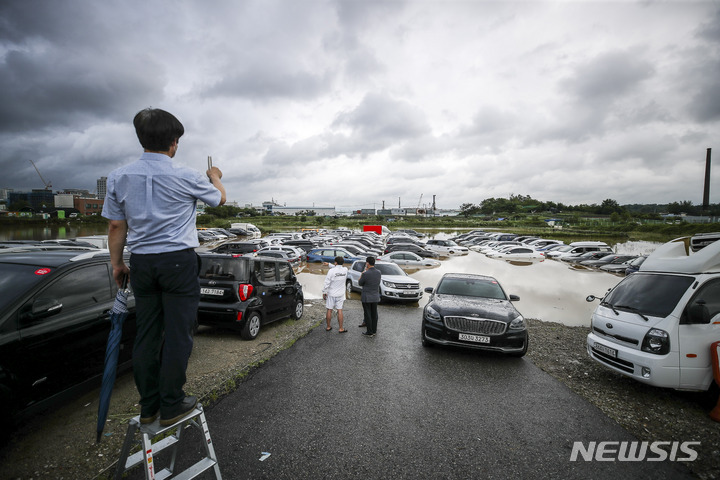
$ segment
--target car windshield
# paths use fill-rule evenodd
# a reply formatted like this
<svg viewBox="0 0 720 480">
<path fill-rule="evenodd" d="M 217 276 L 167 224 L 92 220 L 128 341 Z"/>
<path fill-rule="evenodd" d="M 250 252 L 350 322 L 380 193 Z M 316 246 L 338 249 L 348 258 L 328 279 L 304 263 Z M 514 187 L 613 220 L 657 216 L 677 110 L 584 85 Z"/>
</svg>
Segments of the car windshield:
<svg viewBox="0 0 720 480">
<path fill-rule="evenodd" d="M 604 298 L 602 303 L 618 309 L 626 308 L 630 310 L 639 312 L 650 316 L 665 317 L 672 312 L 680 299 L 694 281 L 693 277 L 673 275 L 648 275 L 636 273 L 629 276 L 623 281 Z"/>
<path fill-rule="evenodd" d="M 395 264 L 376 264 L 375 266 L 381 273 L 381 275 L 405 275 L 404 271 L 399 267 Z"/>
<path fill-rule="evenodd" d="M 477 297 L 499 299 L 506 299 L 505 293 L 500 286 L 495 280 L 491 279 L 463 278 L 443 278 L 438 286 L 436 293 L 444 295 L 451 295 Z"/>
<path fill-rule="evenodd" d="M 202 262 L 199 277 L 202 279 L 215 279 L 232 280 L 242 282 L 249 282 L 249 277 L 248 262 L 239 257 L 237 258 L 228 258 L 224 257 L 218 258 L 208 257 L 201 257 Z"/>
<path fill-rule="evenodd" d="M 50 269 L 44 269 L 40 266 L 5 264 L 0 264 L 0 312 L 4 311 L 8 305 L 15 301 L 18 297 L 28 291 L 34 285 L 40 282 L 46 273 L 49 273 Z"/>
</svg>

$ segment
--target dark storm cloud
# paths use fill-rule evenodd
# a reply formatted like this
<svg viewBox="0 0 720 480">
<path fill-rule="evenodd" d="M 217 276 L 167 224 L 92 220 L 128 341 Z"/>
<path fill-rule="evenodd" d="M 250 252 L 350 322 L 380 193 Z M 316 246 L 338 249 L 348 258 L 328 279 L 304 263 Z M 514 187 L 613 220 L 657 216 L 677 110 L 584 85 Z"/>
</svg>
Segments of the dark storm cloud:
<svg viewBox="0 0 720 480">
<path fill-rule="evenodd" d="M 363 155 L 384 150 L 392 146 L 426 135 L 430 133 L 430 127 L 423 112 L 415 106 L 402 100 L 398 100 L 382 94 L 369 93 L 355 109 L 339 114 L 333 123 L 332 128 L 340 131 L 347 129 L 349 133 L 330 134 L 327 138 L 329 144 L 328 153 L 335 156 L 344 154 L 350 156 L 357 154 Z"/>
<path fill-rule="evenodd" d="M 135 105 L 148 103 L 162 93 L 164 71 L 143 53 L 114 48 L 106 43 L 102 26 L 103 18 L 92 4 L 25 1 L 8 1 L 0 6 L 0 46 L 4 54 L 0 58 L 0 132 L 17 132 L 50 127 L 82 129 L 97 119 L 116 120 L 127 114 L 124 106 L 130 103 Z"/>
<path fill-rule="evenodd" d="M 575 96 L 578 101 L 591 103 L 596 105 L 617 100 L 638 89 L 643 81 L 651 77 L 654 73 L 653 65 L 640 57 L 641 53 L 629 51 L 613 51 L 604 53 L 578 66 L 572 76 L 561 83 L 561 87 L 567 92 Z"/>
<path fill-rule="evenodd" d="M 225 77 L 198 95 L 202 97 L 242 97 L 252 100 L 279 99 L 307 99 L 314 98 L 326 92 L 332 84 L 333 76 L 330 72 L 316 72 L 308 70 L 266 69 L 262 64 L 253 68 L 249 68 L 230 76 Z"/>
<path fill-rule="evenodd" d="M 695 52 L 696 63 L 688 69 L 688 75 L 696 88 L 687 107 L 691 116 L 700 122 L 711 122 L 720 119 L 720 84 L 718 80 L 720 76 L 720 9 L 716 14 L 698 28 L 696 32 L 697 37 L 704 41 L 701 49 Z"/>
</svg>

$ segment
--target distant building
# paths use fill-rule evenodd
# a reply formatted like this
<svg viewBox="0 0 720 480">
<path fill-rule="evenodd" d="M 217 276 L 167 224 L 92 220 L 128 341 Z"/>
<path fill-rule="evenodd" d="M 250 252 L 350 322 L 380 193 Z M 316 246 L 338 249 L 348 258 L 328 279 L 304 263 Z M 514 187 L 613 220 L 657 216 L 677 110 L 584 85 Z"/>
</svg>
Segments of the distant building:
<svg viewBox="0 0 720 480">
<path fill-rule="evenodd" d="M 34 189 L 30 192 L 8 192 L 8 210 L 15 210 L 26 207 L 34 211 L 38 211 L 54 207 L 54 195 L 51 190 L 39 189 Z"/>
<path fill-rule="evenodd" d="M 71 208 L 75 208 L 74 205 L 74 200 L 76 196 L 73 194 L 63 193 L 61 194 L 56 194 L 54 198 L 54 206 L 59 209 Z"/>
<path fill-rule="evenodd" d="M 74 208 L 78 210 L 81 215 L 100 215 L 102 211 L 104 203 L 104 198 L 86 197 L 74 197 Z"/>
<path fill-rule="evenodd" d="M 107 177 L 100 177 L 97 181 L 97 197 L 101 199 L 104 199 L 106 195 L 107 189 Z"/>
<path fill-rule="evenodd" d="M 9 193 L 15 191 L 12 189 L 0 189 L 0 201 L 7 201 Z"/>
<path fill-rule="evenodd" d="M 281 214 L 286 215 L 307 214 L 305 213 L 314 212 L 316 216 L 336 216 L 337 214 L 335 207 L 319 207 L 313 206 L 291 207 L 283 206 L 273 201 L 263 202 L 263 210 L 267 213 L 273 215 Z"/>
</svg>

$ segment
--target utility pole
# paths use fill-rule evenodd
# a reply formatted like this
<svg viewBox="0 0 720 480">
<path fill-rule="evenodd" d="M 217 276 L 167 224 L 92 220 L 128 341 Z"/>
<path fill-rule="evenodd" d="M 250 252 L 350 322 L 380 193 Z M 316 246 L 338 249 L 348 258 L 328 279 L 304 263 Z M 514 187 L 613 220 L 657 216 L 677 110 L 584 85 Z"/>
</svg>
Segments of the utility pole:
<svg viewBox="0 0 720 480">
<path fill-rule="evenodd" d="M 704 185 L 703 202 L 703 206 L 702 208 L 704 212 L 709 210 L 709 198 L 710 182 L 711 160 L 711 148 L 707 148 L 706 159 L 705 180 Z"/>
</svg>

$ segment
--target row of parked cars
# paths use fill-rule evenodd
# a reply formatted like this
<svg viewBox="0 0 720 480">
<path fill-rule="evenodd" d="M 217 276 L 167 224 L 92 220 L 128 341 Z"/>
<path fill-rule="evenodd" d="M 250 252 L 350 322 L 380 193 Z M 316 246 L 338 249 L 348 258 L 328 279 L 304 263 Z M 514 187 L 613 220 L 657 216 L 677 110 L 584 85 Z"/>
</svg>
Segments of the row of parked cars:
<svg viewBox="0 0 720 480">
<path fill-rule="evenodd" d="M 486 233 L 477 231 L 456 238 L 460 244 L 470 245 L 470 249 L 484 254 L 489 257 L 511 261 L 541 262 L 546 259 L 560 260 L 581 268 L 592 268 L 616 274 L 625 275 L 637 271 L 644 260 L 645 256 L 615 254 L 610 246 L 603 242 L 593 241 L 573 242 L 567 245 L 561 241 L 556 240 L 502 233 Z"/>
</svg>

